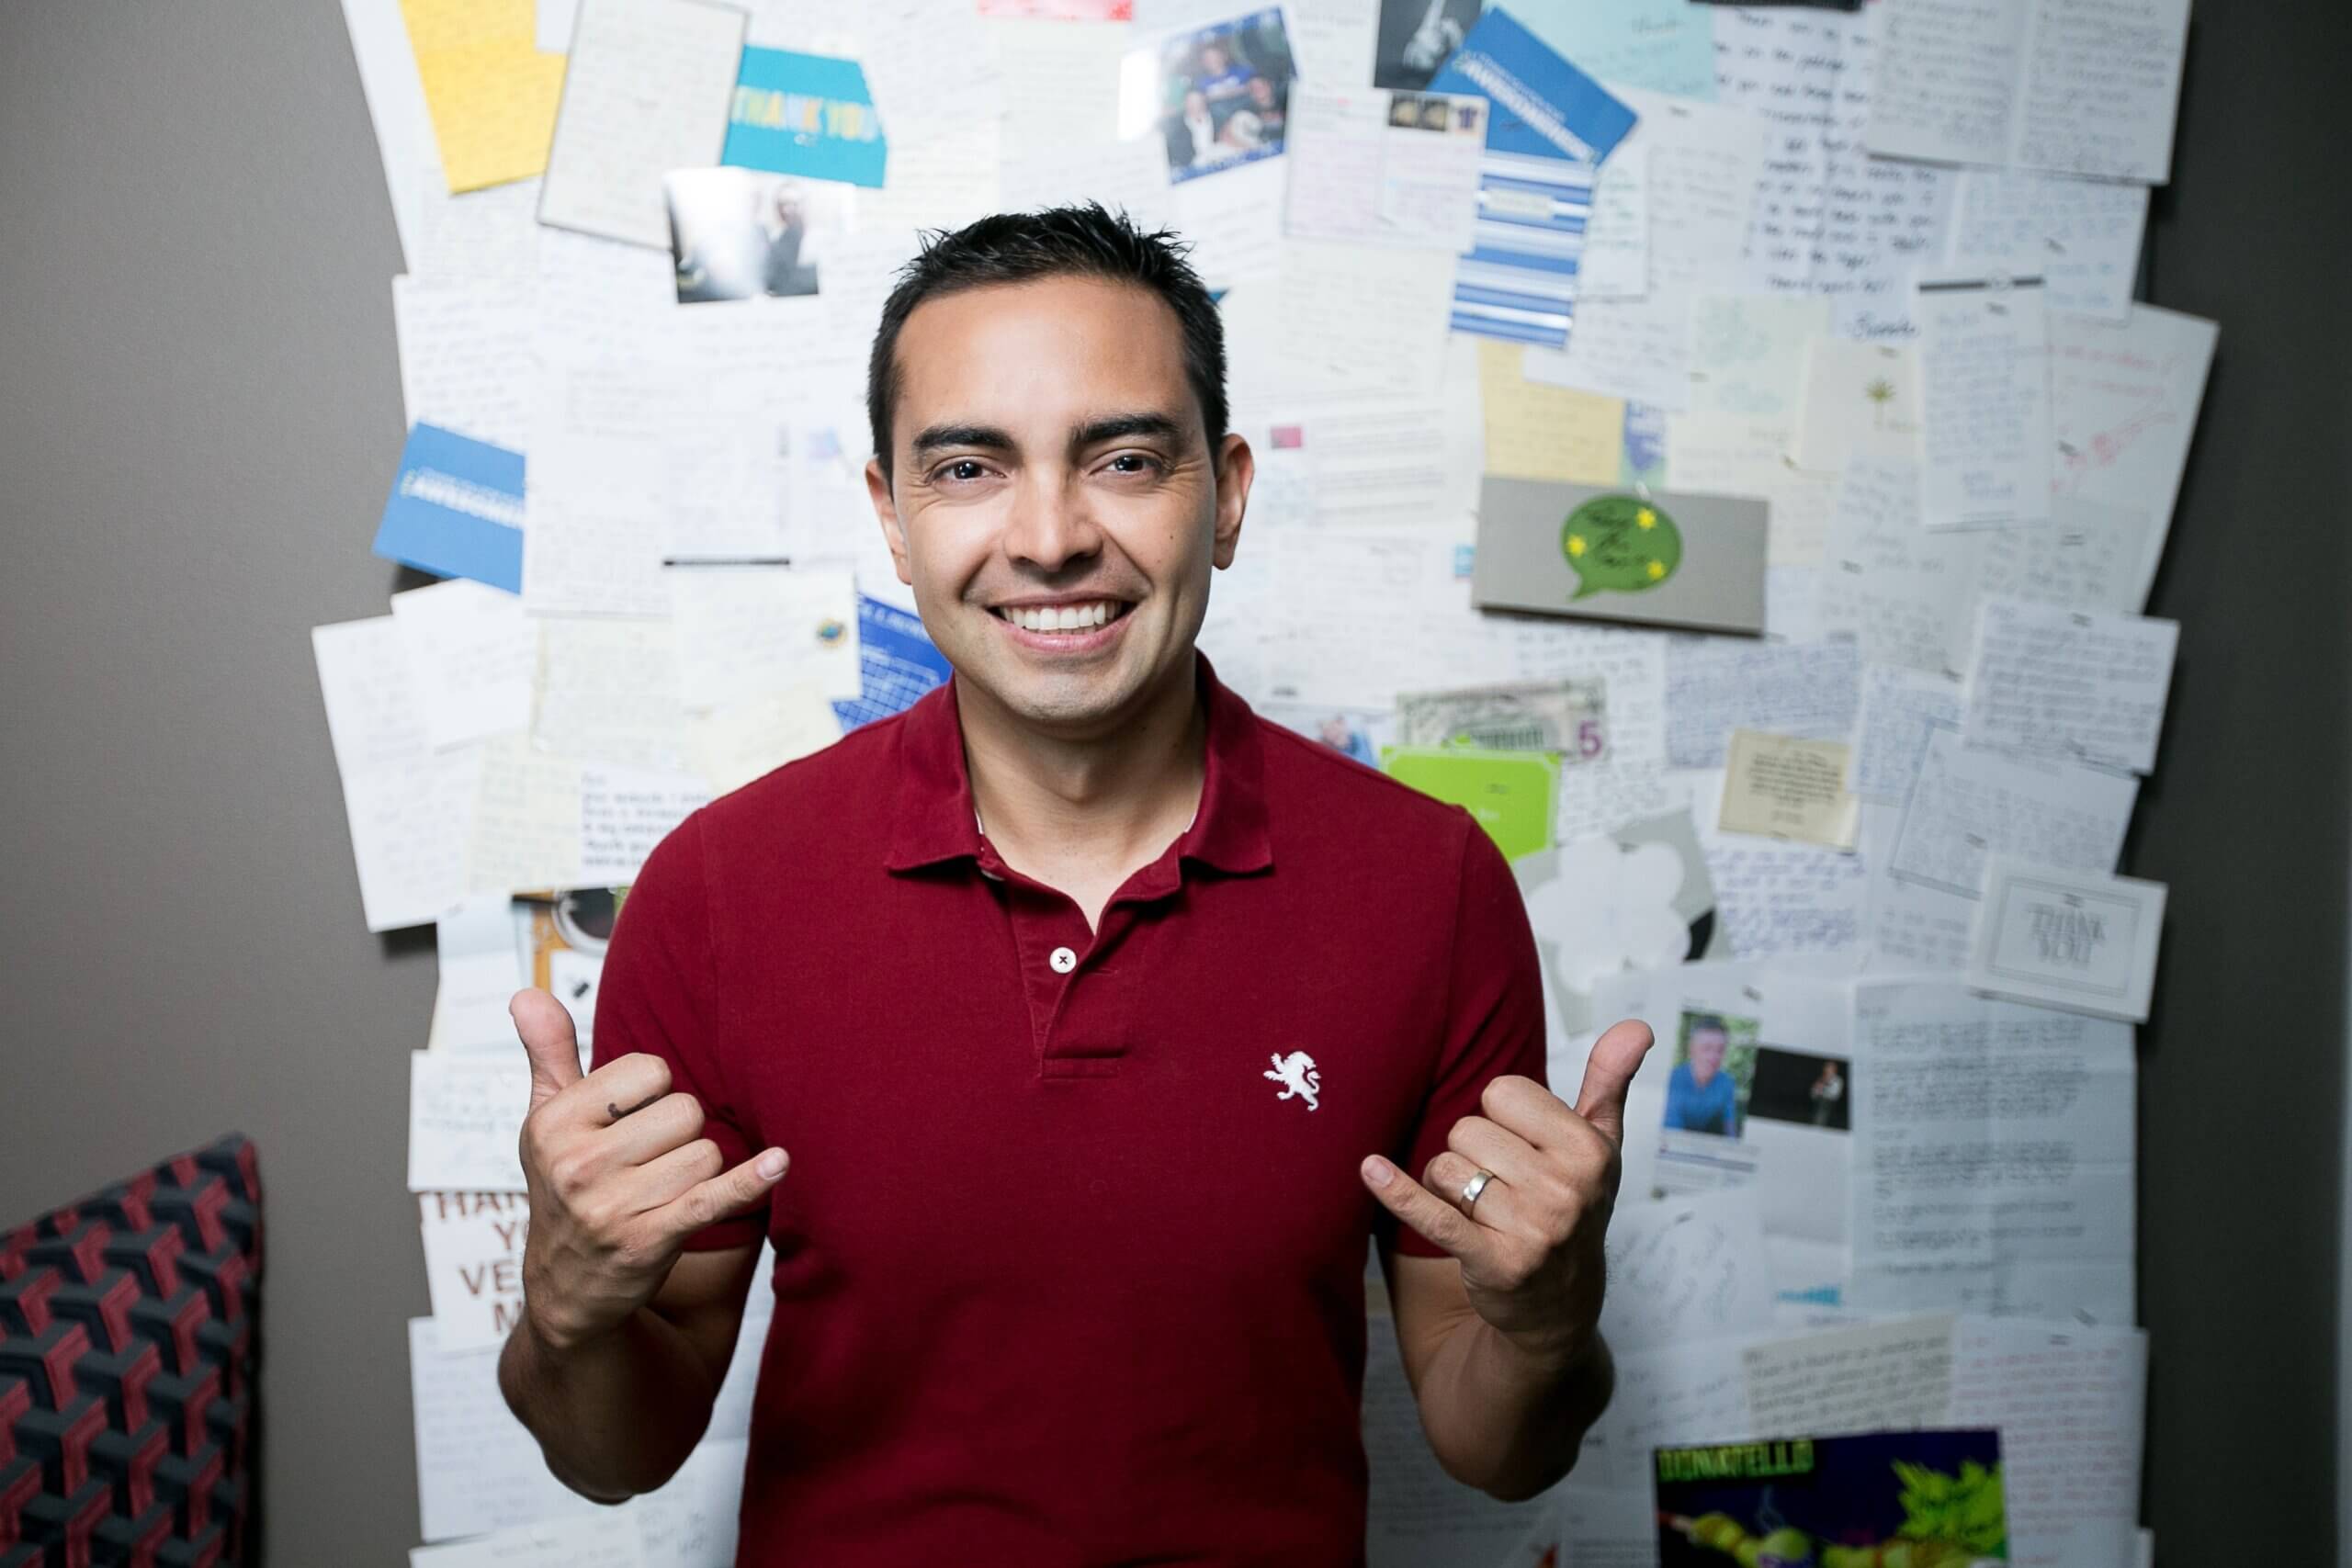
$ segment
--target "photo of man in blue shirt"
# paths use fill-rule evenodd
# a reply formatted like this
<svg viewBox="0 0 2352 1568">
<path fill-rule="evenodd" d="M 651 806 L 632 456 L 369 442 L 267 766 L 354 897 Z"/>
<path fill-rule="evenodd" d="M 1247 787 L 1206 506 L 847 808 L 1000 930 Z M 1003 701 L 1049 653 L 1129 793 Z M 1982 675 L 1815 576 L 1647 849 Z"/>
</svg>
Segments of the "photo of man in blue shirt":
<svg viewBox="0 0 2352 1568">
<path fill-rule="evenodd" d="M 1731 1074 L 1723 1069 L 1729 1043 L 1728 1029 L 1720 1017 L 1702 1013 L 1688 1018 L 1686 1057 L 1675 1066 L 1668 1082 L 1664 1117 L 1665 1128 L 1736 1137 L 1739 1133 L 1738 1085 Z"/>
</svg>

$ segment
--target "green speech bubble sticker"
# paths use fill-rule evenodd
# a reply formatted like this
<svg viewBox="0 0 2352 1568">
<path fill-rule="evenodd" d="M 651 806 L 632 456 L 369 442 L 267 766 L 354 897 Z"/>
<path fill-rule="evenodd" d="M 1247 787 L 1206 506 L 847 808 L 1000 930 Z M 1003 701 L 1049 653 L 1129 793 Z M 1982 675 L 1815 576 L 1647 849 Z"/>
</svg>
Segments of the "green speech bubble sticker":
<svg viewBox="0 0 2352 1568">
<path fill-rule="evenodd" d="M 1652 589 L 1669 579 L 1681 562 L 1681 535 L 1672 519 L 1652 501 L 1633 495 L 1611 494 L 1589 499 L 1569 513 L 1563 525 L 1561 547 L 1570 568 L 1581 579 L 1574 601 L 1601 591 L 1635 592 Z"/>
</svg>

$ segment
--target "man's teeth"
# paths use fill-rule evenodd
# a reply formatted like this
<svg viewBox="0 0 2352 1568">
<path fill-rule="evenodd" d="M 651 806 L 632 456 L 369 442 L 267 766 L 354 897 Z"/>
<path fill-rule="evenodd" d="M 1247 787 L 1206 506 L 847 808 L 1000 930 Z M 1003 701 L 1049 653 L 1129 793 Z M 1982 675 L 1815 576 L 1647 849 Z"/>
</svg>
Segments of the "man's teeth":
<svg viewBox="0 0 2352 1568">
<path fill-rule="evenodd" d="M 1107 624 L 1117 611 L 1112 602 L 1097 602 L 1092 604 L 1037 607 L 1028 606 L 1008 607 L 1002 612 L 1006 617 L 1023 629 L 1045 632 L 1086 630 Z"/>
</svg>

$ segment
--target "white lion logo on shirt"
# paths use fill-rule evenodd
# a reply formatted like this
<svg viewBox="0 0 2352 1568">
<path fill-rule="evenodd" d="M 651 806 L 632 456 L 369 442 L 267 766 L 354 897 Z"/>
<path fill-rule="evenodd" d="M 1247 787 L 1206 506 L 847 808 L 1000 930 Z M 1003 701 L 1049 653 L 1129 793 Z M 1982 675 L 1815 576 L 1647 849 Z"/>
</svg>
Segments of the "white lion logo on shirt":
<svg viewBox="0 0 2352 1568">
<path fill-rule="evenodd" d="M 1317 1110 L 1319 1075 L 1310 1055 L 1302 1050 L 1285 1055 L 1274 1055 L 1269 1056 L 1274 1066 L 1261 1076 L 1284 1085 L 1284 1091 L 1276 1098 L 1281 1100 L 1302 1097 L 1306 1100 L 1310 1111 Z"/>
</svg>

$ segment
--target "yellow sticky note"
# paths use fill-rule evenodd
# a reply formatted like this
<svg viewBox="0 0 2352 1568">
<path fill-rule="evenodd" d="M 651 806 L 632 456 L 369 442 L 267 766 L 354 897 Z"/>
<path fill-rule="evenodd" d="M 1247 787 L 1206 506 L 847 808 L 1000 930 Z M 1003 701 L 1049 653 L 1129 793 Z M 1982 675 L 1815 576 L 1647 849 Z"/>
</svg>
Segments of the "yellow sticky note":
<svg viewBox="0 0 2352 1568">
<path fill-rule="evenodd" d="M 535 0 L 401 0 L 401 8 L 435 134 L 447 189 L 455 194 L 537 175 L 545 170 L 567 58 L 535 47 Z"/>
<path fill-rule="evenodd" d="M 1486 427 L 1486 472 L 1494 476 L 1604 485 L 1618 482 L 1625 406 L 1623 400 L 1525 380 L 1521 345 L 1488 340 L 1478 344 L 1481 392 Z"/>
</svg>

